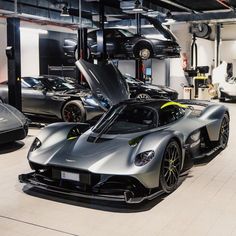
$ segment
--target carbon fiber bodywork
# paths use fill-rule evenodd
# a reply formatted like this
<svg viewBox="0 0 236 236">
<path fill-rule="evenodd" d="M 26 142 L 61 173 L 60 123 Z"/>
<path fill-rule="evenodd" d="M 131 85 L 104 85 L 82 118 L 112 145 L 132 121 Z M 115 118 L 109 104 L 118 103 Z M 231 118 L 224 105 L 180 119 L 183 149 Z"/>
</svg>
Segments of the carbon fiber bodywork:
<svg viewBox="0 0 236 236">
<path fill-rule="evenodd" d="M 168 144 L 171 140 L 175 140 L 178 144 L 181 150 L 181 169 L 183 169 L 187 156 L 193 158 L 203 157 L 211 151 L 221 147 L 215 144 L 219 139 L 222 121 L 226 113 L 229 117 L 227 107 L 217 104 L 204 102 L 186 101 L 181 100 L 181 104 L 185 104 L 188 106 L 184 111 L 183 116 L 176 120 L 164 125 L 158 125 L 151 129 L 145 131 L 122 134 L 96 133 L 93 128 L 86 124 L 64 123 L 58 123 L 50 125 L 41 131 L 34 142 L 28 155 L 28 159 L 31 166 L 35 172 L 24 175 L 20 175 L 20 181 L 32 185 L 36 187 L 78 196 L 90 198 L 113 200 L 122 200 L 131 203 L 135 203 L 140 202 L 146 199 L 151 199 L 162 192 L 160 184 L 160 172 L 164 153 Z M 170 101 L 166 100 L 129 100 L 119 103 L 117 107 L 129 105 L 140 106 L 144 106 L 159 112 L 164 105 Z M 135 161 L 138 155 L 151 150 L 154 152 L 154 158 L 143 166 L 136 166 Z M 209 146 L 200 147 L 198 151 L 194 151 L 196 145 L 190 142 L 190 137 L 198 132 L 200 134 L 199 143 L 207 143 Z M 77 181 L 66 180 L 62 178 L 62 172 L 76 174 L 81 178 Z M 138 138 L 139 141 L 134 145 L 131 143 Z M 77 135 L 70 138 L 72 133 Z"/>
</svg>

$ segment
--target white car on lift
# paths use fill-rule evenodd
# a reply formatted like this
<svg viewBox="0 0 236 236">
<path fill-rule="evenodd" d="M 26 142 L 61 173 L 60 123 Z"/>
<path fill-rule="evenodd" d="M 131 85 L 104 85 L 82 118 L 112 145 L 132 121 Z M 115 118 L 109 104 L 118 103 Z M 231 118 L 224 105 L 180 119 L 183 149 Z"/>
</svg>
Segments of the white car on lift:
<svg viewBox="0 0 236 236">
<path fill-rule="evenodd" d="M 221 65 L 213 69 L 212 78 L 212 82 L 217 88 L 218 86 L 218 96 L 220 101 L 225 101 L 226 98 L 231 99 L 236 99 L 236 77 L 226 78 L 228 77 L 227 70 L 227 64 L 226 62 L 222 62 Z"/>
</svg>

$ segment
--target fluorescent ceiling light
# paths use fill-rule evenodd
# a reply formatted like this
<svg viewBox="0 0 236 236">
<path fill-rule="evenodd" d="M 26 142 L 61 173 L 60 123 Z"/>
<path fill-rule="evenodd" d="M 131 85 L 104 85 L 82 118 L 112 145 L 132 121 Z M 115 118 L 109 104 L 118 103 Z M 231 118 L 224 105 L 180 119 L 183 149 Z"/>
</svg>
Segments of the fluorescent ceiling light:
<svg viewBox="0 0 236 236">
<path fill-rule="evenodd" d="M 169 20 L 165 20 L 167 21 L 161 24 L 165 25 L 170 25 L 176 23 L 176 20 L 172 19 L 168 19 Z"/>
<path fill-rule="evenodd" d="M 24 32 L 28 32 L 42 34 L 48 34 L 48 31 L 46 30 L 40 29 L 30 28 L 24 27 L 20 27 L 20 31 Z"/>
</svg>

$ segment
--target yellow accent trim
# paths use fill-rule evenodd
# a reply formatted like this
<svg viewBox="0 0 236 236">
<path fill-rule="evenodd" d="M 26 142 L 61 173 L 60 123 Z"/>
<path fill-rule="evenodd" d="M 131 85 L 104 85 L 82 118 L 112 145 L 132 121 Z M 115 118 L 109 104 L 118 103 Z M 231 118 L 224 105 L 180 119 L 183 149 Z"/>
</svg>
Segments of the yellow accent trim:
<svg viewBox="0 0 236 236">
<path fill-rule="evenodd" d="M 77 136 L 74 136 L 67 139 L 68 140 L 73 140 L 77 138 Z"/>
<path fill-rule="evenodd" d="M 161 106 L 161 109 L 165 108 L 165 107 L 173 105 L 178 106 L 184 108 L 188 108 L 188 106 L 177 102 L 173 102 L 171 101 L 169 102 L 168 102 Z"/>
</svg>

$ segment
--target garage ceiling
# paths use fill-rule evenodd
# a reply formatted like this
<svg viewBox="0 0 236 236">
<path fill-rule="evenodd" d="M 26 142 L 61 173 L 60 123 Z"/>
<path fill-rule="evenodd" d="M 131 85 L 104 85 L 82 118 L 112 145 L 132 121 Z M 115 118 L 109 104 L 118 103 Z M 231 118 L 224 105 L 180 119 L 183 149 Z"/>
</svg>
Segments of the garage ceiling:
<svg viewBox="0 0 236 236">
<path fill-rule="evenodd" d="M 108 17 L 108 21 L 113 21 L 113 25 L 117 22 L 127 19 L 133 19 L 134 15 L 132 9 L 128 11 L 121 9 L 121 5 L 124 4 L 132 6 L 136 8 L 139 2 L 142 9 L 144 9 L 144 14 L 150 14 L 162 21 L 164 21 L 168 12 L 171 12 L 173 18 L 177 21 L 200 21 L 236 19 L 235 9 L 236 7 L 236 0 L 157 0 L 103 0 L 105 7 L 105 12 Z M 41 21 L 46 20 L 60 23 L 61 24 L 78 26 L 79 20 L 79 0 L 17 0 L 17 12 L 20 17 L 37 19 Z M 82 0 L 82 9 L 81 13 L 83 18 L 82 22 L 84 26 L 89 27 L 97 26 L 98 15 L 99 11 L 99 0 Z M 5 15 L 13 14 L 15 10 L 15 0 L 0 0 L 0 14 Z M 70 17 L 61 17 L 61 11 L 65 4 L 70 10 Z"/>
</svg>

